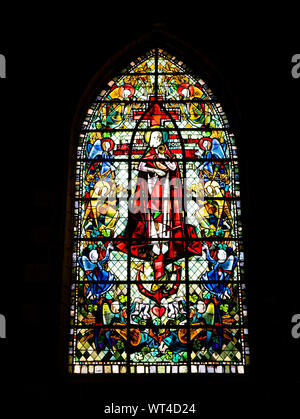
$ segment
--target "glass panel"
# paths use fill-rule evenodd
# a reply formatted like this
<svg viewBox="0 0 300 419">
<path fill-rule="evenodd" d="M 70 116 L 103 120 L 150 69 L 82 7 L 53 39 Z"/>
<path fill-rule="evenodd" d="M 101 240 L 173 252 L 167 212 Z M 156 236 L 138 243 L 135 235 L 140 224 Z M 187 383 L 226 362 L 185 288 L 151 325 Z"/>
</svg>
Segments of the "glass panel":
<svg viewBox="0 0 300 419">
<path fill-rule="evenodd" d="M 235 283 L 229 283 L 221 277 L 219 281 L 211 281 L 208 279 L 204 281 L 205 276 L 200 279 L 204 282 L 198 283 L 191 283 L 189 288 L 190 314 L 190 324 L 193 325 L 199 323 L 206 327 L 209 325 L 219 325 L 224 327 L 235 326 L 240 326 L 244 315 L 243 311 L 244 309 L 242 301 L 245 293 L 245 289 L 241 284 Z"/>
<path fill-rule="evenodd" d="M 132 61 L 125 69 L 98 92 L 83 119 L 78 139 L 74 185 L 72 278 L 70 315 L 71 321 L 69 371 L 77 374 L 128 373 L 243 373 L 249 360 L 249 351 L 247 339 L 247 310 L 245 294 L 239 171 L 235 139 L 221 105 L 203 80 L 194 74 L 177 58 L 160 49 L 153 49 Z"/>
<path fill-rule="evenodd" d="M 137 284 L 132 284 L 131 289 L 131 299 L 130 304 L 131 318 L 131 322 L 136 325 L 158 326 L 175 325 L 185 324 L 187 322 L 186 299 L 186 285 L 179 285 L 175 282 L 148 282 L 140 280 Z"/>
<path fill-rule="evenodd" d="M 240 366 L 245 364 L 243 360 L 245 357 L 244 349 L 245 349 L 243 334 L 239 328 L 217 328 L 215 327 L 207 328 L 201 326 L 197 327 L 192 327 L 190 331 L 190 336 L 192 349 L 191 356 L 191 360 L 194 365 L 205 364 L 208 366 L 212 365 L 216 366 L 217 365 L 221 366 L 230 365 Z"/>
<path fill-rule="evenodd" d="M 119 324 L 126 325 L 127 311 L 127 284 L 113 284 L 113 279 L 106 281 L 104 277 L 101 281 L 97 281 L 96 276 L 89 274 L 84 278 L 83 282 L 75 285 L 76 310 L 74 314 L 74 326 L 85 326 L 94 327 L 98 326 Z"/>
<path fill-rule="evenodd" d="M 86 365 L 91 362 L 100 365 L 114 365 L 116 361 L 120 365 L 125 365 L 127 359 L 126 344 L 127 340 L 126 339 L 127 329 L 120 326 L 120 327 L 111 329 L 103 327 L 74 329 L 73 333 L 74 337 L 74 364 L 80 363 L 82 365 Z"/>
<path fill-rule="evenodd" d="M 164 328 L 141 328 L 136 330 L 138 331 L 136 339 L 131 341 L 131 352 L 130 357 L 131 365 L 138 367 L 138 365 L 145 365 L 149 366 L 157 364 L 164 365 L 182 364 L 187 362 L 187 344 L 179 339 L 181 329 L 175 328 L 168 329 Z"/>
</svg>

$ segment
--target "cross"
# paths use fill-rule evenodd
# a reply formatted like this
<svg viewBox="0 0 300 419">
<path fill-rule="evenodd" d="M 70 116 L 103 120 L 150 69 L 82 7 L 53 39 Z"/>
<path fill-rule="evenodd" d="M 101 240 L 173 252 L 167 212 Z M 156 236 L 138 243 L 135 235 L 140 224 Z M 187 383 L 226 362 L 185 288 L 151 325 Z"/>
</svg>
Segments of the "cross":
<svg viewBox="0 0 300 419">
<path fill-rule="evenodd" d="M 134 111 L 133 114 L 134 120 L 138 120 L 142 118 L 144 120 L 149 120 L 151 126 L 155 125 L 159 125 L 160 127 L 162 120 L 179 119 L 179 114 L 177 110 L 168 112 L 170 113 L 166 113 L 161 109 L 161 105 L 158 103 L 156 101 L 144 115 L 144 111 Z M 155 101 L 155 97 L 151 96 L 149 101 L 154 102 Z M 157 100 L 163 100 L 163 96 L 158 96 Z"/>
</svg>

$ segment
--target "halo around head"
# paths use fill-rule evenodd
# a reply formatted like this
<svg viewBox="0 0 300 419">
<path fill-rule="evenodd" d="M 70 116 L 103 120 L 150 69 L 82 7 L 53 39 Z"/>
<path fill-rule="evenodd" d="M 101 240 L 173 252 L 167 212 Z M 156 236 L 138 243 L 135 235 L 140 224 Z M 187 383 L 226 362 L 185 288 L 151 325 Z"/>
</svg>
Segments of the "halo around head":
<svg viewBox="0 0 300 419">
<path fill-rule="evenodd" d="M 153 131 L 157 130 L 161 131 L 162 127 L 158 125 L 154 125 L 150 127 L 149 127 L 145 133 L 144 138 L 147 144 L 148 143 L 150 142 L 150 138 Z"/>
</svg>

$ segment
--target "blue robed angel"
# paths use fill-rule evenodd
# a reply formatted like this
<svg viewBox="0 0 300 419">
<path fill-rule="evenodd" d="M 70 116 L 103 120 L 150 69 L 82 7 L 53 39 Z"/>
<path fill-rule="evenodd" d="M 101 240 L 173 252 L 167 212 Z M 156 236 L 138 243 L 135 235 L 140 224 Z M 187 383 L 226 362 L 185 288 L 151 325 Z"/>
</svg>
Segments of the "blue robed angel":
<svg viewBox="0 0 300 419">
<path fill-rule="evenodd" d="M 102 163 L 100 173 L 102 179 L 110 180 L 113 173 L 115 169 L 111 163 L 112 159 L 112 158 L 106 149 L 109 145 L 108 142 L 99 139 L 95 141 L 93 145 L 92 144 L 88 144 L 87 148 L 88 152 L 88 158 L 91 159 L 97 159 L 101 158 L 102 159 Z"/>
<path fill-rule="evenodd" d="M 93 250 L 89 253 L 88 257 L 86 256 L 79 257 L 78 260 L 79 264 L 86 274 L 89 281 L 91 281 L 86 291 L 86 297 L 93 300 L 97 300 L 104 294 L 109 291 L 113 284 L 114 278 L 111 272 L 106 271 L 103 265 L 109 260 L 109 256 L 110 252 L 113 248 L 112 243 L 109 243 L 106 250 L 106 253 L 103 259 L 98 259 L 99 256 L 97 251 Z"/>
<path fill-rule="evenodd" d="M 220 299 L 230 298 L 231 292 L 227 284 L 226 283 L 229 279 L 236 265 L 237 261 L 237 257 L 230 254 L 232 249 L 225 244 L 220 244 L 217 253 L 217 259 L 213 259 L 210 255 L 208 248 L 205 244 L 203 248 L 206 252 L 206 256 L 208 261 L 212 264 L 212 268 L 207 272 L 202 275 L 201 280 L 205 281 L 204 286 L 210 293 Z"/>
<path fill-rule="evenodd" d="M 226 158 L 226 145 L 224 142 L 222 143 L 216 138 L 203 137 L 199 143 L 199 147 L 204 151 L 200 152 L 196 152 L 195 155 L 202 159 L 210 159 L 215 161 L 222 160 Z M 213 174 L 213 168 L 212 161 L 206 161 L 201 165 L 200 170 L 204 170 L 208 173 L 210 173 L 210 178 Z"/>
</svg>

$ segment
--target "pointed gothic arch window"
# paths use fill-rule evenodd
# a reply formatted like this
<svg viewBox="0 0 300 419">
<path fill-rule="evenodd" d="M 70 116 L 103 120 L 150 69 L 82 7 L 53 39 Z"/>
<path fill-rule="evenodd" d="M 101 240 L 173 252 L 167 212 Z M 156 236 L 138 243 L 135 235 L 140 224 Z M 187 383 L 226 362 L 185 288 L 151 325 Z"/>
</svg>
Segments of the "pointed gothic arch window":
<svg viewBox="0 0 300 419">
<path fill-rule="evenodd" d="M 94 101 L 90 103 L 78 135 L 73 202 L 72 296 L 69 371 L 76 374 L 131 373 L 167 373 L 244 372 L 248 359 L 245 293 L 243 278 L 244 260 L 240 202 L 240 187 L 235 139 L 221 105 L 205 82 L 186 68 L 183 62 L 161 49 L 155 48 L 138 57 L 125 69 L 96 93 Z"/>
</svg>

